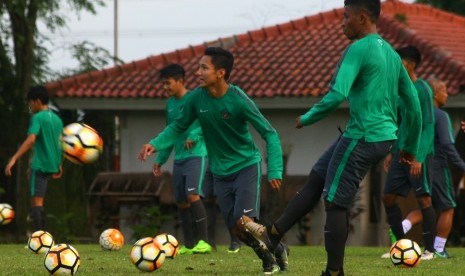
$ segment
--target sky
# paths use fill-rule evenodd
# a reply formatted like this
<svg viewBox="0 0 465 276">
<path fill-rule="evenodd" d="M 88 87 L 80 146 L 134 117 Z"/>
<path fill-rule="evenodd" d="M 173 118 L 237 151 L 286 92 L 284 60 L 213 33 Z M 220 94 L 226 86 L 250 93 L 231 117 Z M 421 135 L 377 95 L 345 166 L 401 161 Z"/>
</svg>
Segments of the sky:
<svg viewBox="0 0 465 276">
<path fill-rule="evenodd" d="M 83 13 L 77 16 L 66 9 L 62 11 L 68 15 L 68 27 L 53 35 L 45 33 L 48 37 L 53 37 L 52 43 L 49 47 L 53 53 L 50 66 L 55 70 L 76 67 L 76 63 L 63 49 L 72 44 L 86 40 L 106 49 L 114 55 L 114 1 L 118 3 L 118 49 L 117 56 L 125 62 L 129 62 L 168 52 L 220 38 L 286 22 L 343 6 L 343 0 L 104 0 L 106 6 L 97 8 L 97 14 Z M 407 0 L 404 2 L 411 2 L 414 0 Z"/>
</svg>

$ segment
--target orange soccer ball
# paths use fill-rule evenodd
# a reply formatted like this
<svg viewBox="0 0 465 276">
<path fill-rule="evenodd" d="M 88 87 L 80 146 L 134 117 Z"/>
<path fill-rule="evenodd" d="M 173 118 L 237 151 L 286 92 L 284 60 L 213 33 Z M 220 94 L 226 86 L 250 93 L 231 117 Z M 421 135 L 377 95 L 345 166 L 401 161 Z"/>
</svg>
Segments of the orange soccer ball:
<svg viewBox="0 0 465 276">
<path fill-rule="evenodd" d="M 415 241 L 408 239 L 402 239 L 395 242 L 392 246 L 390 250 L 390 258 L 392 262 L 395 266 L 406 267 L 406 268 L 415 267 L 420 263 L 421 259 L 421 250 L 419 246 Z"/>
<path fill-rule="evenodd" d="M 124 243 L 124 238 L 123 234 L 117 229 L 112 228 L 108 229 L 107 229 L 101 233 L 99 240 L 102 249 L 112 251 L 119 250 L 123 247 Z"/>
</svg>

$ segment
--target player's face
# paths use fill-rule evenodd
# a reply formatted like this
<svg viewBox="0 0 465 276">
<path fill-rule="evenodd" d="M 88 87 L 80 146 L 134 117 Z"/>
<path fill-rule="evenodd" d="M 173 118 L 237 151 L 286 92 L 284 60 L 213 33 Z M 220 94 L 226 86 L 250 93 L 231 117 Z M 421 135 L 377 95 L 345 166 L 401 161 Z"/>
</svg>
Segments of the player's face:
<svg viewBox="0 0 465 276">
<path fill-rule="evenodd" d="M 351 40 L 356 39 L 359 37 L 361 29 L 360 18 L 360 10 L 354 7 L 349 5 L 344 7 L 343 27 L 343 31 L 347 38 Z"/>
<path fill-rule="evenodd" d="M 39 111 L 41 106 L 41 104 L 40 100 L 36 99 L 38 100 L 28 100 L 28 105 L 30 112 L 35 113 Z"/>
<path fill-rule="evenodd" d="M 446 85 L 442 82 L 440 82 L 440 84 L 438 86 L 437 91 L 435 91 L 435 97 L 439 107 L 444 106 L 446 103 L 448 98 L 447 89 Z"/>
<path fill-rule="evenodd" d="M 162 83 L 164 91 L 170 96 L 175 96 L 181 91 L 182 91 L 183 84 L 181 80 L 177 80 L 173 78 L 169 77 L 171 78 L 162 78 Z"/>
<path fill-rule="evenodd" d="M 199 63 L 199 67 L 195 74 L 198 78 L 200 87 L 208 87 L 216 84 L 219 79 L 221 78 L 222 72 L 224 69 L 217 70 L 212 62 L 211 57 L 209 56 L 204 55 L 201 59 Z"/>
</svg>

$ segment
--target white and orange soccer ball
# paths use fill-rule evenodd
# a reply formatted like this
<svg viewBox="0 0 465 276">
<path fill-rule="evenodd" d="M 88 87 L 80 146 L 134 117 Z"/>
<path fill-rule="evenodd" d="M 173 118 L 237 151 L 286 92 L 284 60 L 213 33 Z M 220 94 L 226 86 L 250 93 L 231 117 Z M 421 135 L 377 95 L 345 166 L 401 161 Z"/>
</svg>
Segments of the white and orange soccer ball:
<svg viewBox="0 0 465 276">
<path fill-rule="evenodd" d="M 163 264 L 165 260 L 165 252 L 161 249 L 161 245 L 151 237 L 147 237 L 139 240 L 134 244 L 131 250 L 130 254 L 130 258 L 133 264 L 139 269 L 143 271 L 148 272 L 154 271 L 160 268 Z"/>
<path fill-rule="evenodd" d="M 179 250 L 179 244 L 176 238 L 173 236 L 169 234 L 165 233 L 158 235 L 154 238 L 156 242 L 162 246 L 162 250 L 165 252 L 165 257 L 168 258 L 174 259 L 178 254 Z"/>
<path fill-rule="evenodd" d="M 80 265 L 80 257 L 78 251 L 72 246 L 68 244 L 57 244 L 50 249 L 47 253 L 45 257 L 44 264 L 48 272 L 52 275 L 73 275 L 77 272 Z"/>
<path fill-rule="evenodd" d="M 101 153 L 103 149 L 103 141 L 97 131 L 91 127 L 85 124 L 81 123 L 72 123 L 63 128 L 63 134 L 63 144 L 62 142 L 64 155 L 67 159 L 76 164 L 82 165 L 86 164 L 90 164 L 96 161 Z"/>
<path fill-rule="evenodd" d="M 392 262 L 395 266 L 406 267 L 406 268 L 415 267 L 420 263 L 421 259 L 421 250 L 419 246 L 415 241 L 408 239 L 401 239 L 396 242 L 391 246 L 390 253 L 390 258 Z"/>
<path fill-rule="evenodd" d="M 10 204 L 6 203 L 1 203 L 0 206 L 0 225 L 4 225 L 8 224 L 14 219 L 15 215 L 15 214 L 14 210 Z"/>
<path fill-rule="evenodd" d="M 102 232 L 99 239 L 99 242 L 102 249 L 112 251 L 119 250 L 123 247 L 124 243 L 124 236 L 118 229 L 110 228 Z"/>
<path fill-rule="evenodd" d="M 54 241 L 52 235 L 48 232 L 41 230 L 37 230 L 39 231 L 34 232 L 28 240 L 28 248 L 33 252 L 37 254 L 42 253 L 47 253 L 51 248 L 54 245 Z"/>
</svg>

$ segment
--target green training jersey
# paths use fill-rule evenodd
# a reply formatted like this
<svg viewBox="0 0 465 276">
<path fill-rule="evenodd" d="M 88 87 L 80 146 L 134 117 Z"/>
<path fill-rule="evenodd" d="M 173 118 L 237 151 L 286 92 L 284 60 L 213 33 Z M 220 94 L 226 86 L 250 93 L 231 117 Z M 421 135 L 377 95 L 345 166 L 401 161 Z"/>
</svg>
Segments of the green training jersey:
<svg viewBox="0 0 465 276">
<path fill-rule="evenodd" d="M 435 124 L 433 96 L 433 92 L 429 85 L 422 79 L 418 78 L 414 84 L 419 100 L 421 109 L 422 123 L 420 142 L 416 158 L 418 162 L 423 163 L 425 160 L 427 155 L 434 154 L 434 146 Z M 407 134 L 411 131 L 410 128 L 405 121 L 401 118 L 398 134 L 399 138 L 398 142 L 400 148 L 405 143 L 404 141 Z M 401 117 L 402 118 L 406 117 L 404 113 L 406 109 L 405 104 L 401 100 L 399 104 Z"/>
<path fill-rule="evenodd" d="M 31 167 L 32 169 L 40 171 L 44 173 L 55 173 L 59 171 L 62 159 L 62 142 L 61 137 L 63 129 L 63 124 L 61 119 L 51 110 L 43 110 L 33 114 L 28 131 L 28 135 L 34 134 L 36 138 L 33 150 L 33 157 Z"/>
<path fill-rule="evenodd" d="M 338 64 L 337 69 L 330 84 L 329 92 L 305 114 L 301 116 L 301 125 L 309 125 L 315 123 L 331 113 L 347 98 L 350 106 L 350 118 L 343 136 L 354 139 L 363 139 L 368 142 L 376 142 L 396 139 L 398 97 L 400 96 L 406 105 L 406 120 L 410 127 L 403 150 L 416 155 L 419 143 L 421 123 L 420 107 L 417 94 L 413 85 L 406 71 L 402 65 L 400 58 L 391 45 L 384 40 L 377 34 L 370 34 L 348 46 Z"/>
<path fill-rule="evenodd" d="M 169 125 L 154 139 L 149 142 L 159 151 L 170 147 L 178 138 L 197 118 L 201 127 L 208 153 L 212 174 L 224 176 L 234 173 L 246 167 L 259 162 L 261 158 L 259 150 L 254 142 L 247 123 L 252 125 L 266 142 L 266 147 L 268 158 L 268 179 L 282 179 L 283 162 L 282 157 L 282 151 L 279 137 L 276 131 L 261 113 L 255 104 L 239 87 L 230 84 L 227 92 L 220 98 L 211 97 L 207 89 L 199 87 L 190 92 L 185 102 L 182 114 L 173 123 Z"/>
<path fill-rule="evenodd" d="M 201 129 L 197 119 L 185 132 L 181 134 L 174 144 L 174 145 L 164 150 L 159 151 L 157 156 L 154 162 L 162 165 L 166 162 L 170 155 L 174 146 L 175 153 L 174 160 L 180 160 L 185 159 L 191 157 L 203 157 L 207 155 L 207 153 Z M 169 98 L 166 104 L 166 124 L 168 125 L 178 118 L 182 113 L 187 96 L 189 92 L 180 99 L 173 97 Z M 188 139 L 194 142 L 194 146 L 188 150 L 185 145 L 187 139 Z"/>
</svg>

